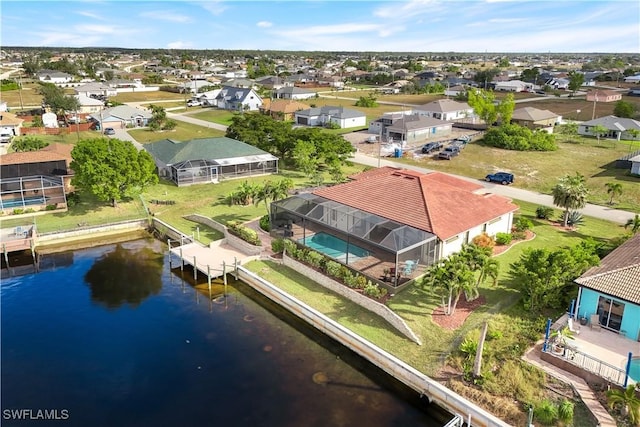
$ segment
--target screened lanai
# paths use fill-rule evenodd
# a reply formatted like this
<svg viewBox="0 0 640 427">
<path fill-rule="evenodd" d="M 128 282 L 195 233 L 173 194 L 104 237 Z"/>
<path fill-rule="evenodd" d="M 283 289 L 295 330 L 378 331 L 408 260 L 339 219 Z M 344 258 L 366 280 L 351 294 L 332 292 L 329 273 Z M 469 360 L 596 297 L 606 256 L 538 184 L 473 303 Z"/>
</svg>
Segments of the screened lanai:
<svg viewBox="0 0 640 427">
<path fill-rule="evenodd" d="M 271 203 L 271 226 L 274 234 L 292 239 L 300 244 L 322 252 L 342 263 L 355 269 L 377 281 L 391 282 L 394 286 L 400 284 L 417 276 L 438 259 L 438 239 L 434 234 L 367 212 L 309 193 L 306 193 Z"/>
</svg>

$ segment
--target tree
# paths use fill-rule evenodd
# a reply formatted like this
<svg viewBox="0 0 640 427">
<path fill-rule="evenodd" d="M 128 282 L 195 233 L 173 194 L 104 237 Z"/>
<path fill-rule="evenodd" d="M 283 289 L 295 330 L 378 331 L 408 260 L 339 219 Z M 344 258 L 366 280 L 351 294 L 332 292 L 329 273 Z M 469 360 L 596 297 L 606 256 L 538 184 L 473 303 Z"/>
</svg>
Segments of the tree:
<svg viewBox="0 0 640 427">
<path fill-rule="evenodd" d="M 511 120 L 515 106 L 515 102 L 513 93 L 508 93 L 500 102 L 496 107 L 500 120 L 502 124 L 510 124 Z"/>
<path fill-rule="evenodd" d="M 468 94 L 468 103 L 474 110 L 477 115 L 485 122 L 487 126 L 490 126 L 497 120 L 498 114 L 495 103 L 495 96 L 492 91 L 478 90 L 471 89 Z"/>
<path fill-rule="evenodd" d="M 606 393 L 610 410 L 613 409 L 617 406 L 620 406 L 621 414 L 624 416 L 628 416 L 631 423 L 637 425 L 640 423 L 640 400 L 637 395 L 635 389 L 635 384 L 629 384 L 626 389 L 622 390 L 615 389 L 609 390 Z"/>
<path fill-rule="evenodd" d="M 614 197 L 617 196 L 621 195 L 623 191 L 622 188 L 622 183 L 610 182 L 605 184 L 607 188 L 607 193 L 610 194 L 610 199 L 609 204 L 612 205 Z"/>
<path fill-rule="evenodd" d="M 609 131 L 604 125 L 598 124 L 596 125 L 591 127 L 591 133 L 595 135 L 597 138 L 598 142 L 600 141 L 600 137 L 606 135 L 610 132 Z"/>
<path fill-rule="evenodd" d="M 37 137 L 31 136 L 26 136 L 16 140 L 12 143 L 12 147 L 14 151 L 19 152 L 36 151 L 46 147 L 50 144 Z"/>
<path fill-rule="evenodd" d="M 639 232 L 640 232 L 640 215 L 636 214 L 635 216 L 627 221 L 625 225 L 625 229 L 630 228 L 633 235 Z"/>
<path fill-rule="evenodd" d="M 621 100 L 616 102 L 613 113 L 616 116 L 622 118 L 635 118 L 636 108 L 635 104 L 625 101 Z"/>
<path fill-rule="evenodd" d="M 580 72 L 576 71 L 572 71 L 568 74 L 569 80 L 568 88 L 572 91 L 573 94 L 583 85 L 584 81 L 584 74 Z"/>
<path fill-rule="evenodd" d="M 585 185 L 585 180 L 584 176 L 577 172 L 572 176 L 568 174 L 561 178 L 557 184 L 552 188 L 553 204 L 565 210 L 563 217 L 563 224 L 566 228 L 568 219 L 569 211 L 583 208 L 586 204 L 586 198 L 588 194 L 588 190 Z"/>
<path fill-rule="evenodd" d="M 599 264 L 599 258 L 596 253 L 597 247 L 594 241 L 584 241 L 579 244 L 569 248 L 562 248 L 552 251 L 546 248 L 534 249 L 526 249 L 517 261 L 511 265 L 510 271 L 515 283 L 519 284 L 524 295 L 524 306 L 532 311 L 548 308 L 556 308 L 561 307 L 565 304 L 567 294 L 566 289 L 573 285 L 573 280 L 578 277 L 589 268 Z"/>
<path fill-rule="evenodd" d="M 292 135 L 292 124 L 288 122 L 277 121 L 266 115 L 260 114 L 238 114 L 233 117 L 231 125 L 227 128 L 226 135 L 227 137 L 239 140 L 271 153 L 279 157 L 285 162 L 292 162 L 292 152 L 296 144 L 296 140 Z"/>
<path fill-rule="evenodd" d="M 64 89 L 50 83 L 42 83 L 38 90 L 43 97 L 43 104 L 49 107 L 52 112 L 59 115 L 63 115 L 66 123 L 66 112 L 76 112 L 80 107 L 79 101 L 76 97 L 65 94 Z"/>
<path fill-rule="evenodd" d="M 111 202 L 114 207 L 125 198 L 134 196 L 150 185 L 158 182 L 158 178 L 155 172 L 155 164 L 150 154 L 144 150 L 139 150 L 130 142 L 117 139 L 99 138 L 79 141 L 71 153 L 73 159 L 70 166 L 74 170 L 75 174 L 72 180 L 73 185 L 88 190 L 100 200 Z"/>
</svg>

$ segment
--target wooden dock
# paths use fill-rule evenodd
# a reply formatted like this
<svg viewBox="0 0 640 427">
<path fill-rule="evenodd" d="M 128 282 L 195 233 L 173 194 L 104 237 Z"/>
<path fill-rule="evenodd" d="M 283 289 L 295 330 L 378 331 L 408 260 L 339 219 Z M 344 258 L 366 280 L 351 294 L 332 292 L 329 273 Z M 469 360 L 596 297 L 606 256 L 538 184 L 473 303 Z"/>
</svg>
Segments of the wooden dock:
<svg viewBox="0 0 640 427">
<path fill-rule="evenodd" d="M 178 258 L 180 268 L 184 269 L 186 264 L 193 269 L 194 277 L 197 281 L 198 274 L 202 274 L 207 278 L 209 285 L 212 279 L 222 277 L 226 285 L 226 274 L 231 273 L 236 277 L 236 265 L 240 265 L 252 258 L 241 252 L 237 249 L 222 241 L 218 241 L 206 246 L 198 242 L 194 242 L 171 248 L 171 242 L 169 242 L 170 250 L 170 264 L 173 269 L 173 259 L 174 254 Z"/>
</svg>

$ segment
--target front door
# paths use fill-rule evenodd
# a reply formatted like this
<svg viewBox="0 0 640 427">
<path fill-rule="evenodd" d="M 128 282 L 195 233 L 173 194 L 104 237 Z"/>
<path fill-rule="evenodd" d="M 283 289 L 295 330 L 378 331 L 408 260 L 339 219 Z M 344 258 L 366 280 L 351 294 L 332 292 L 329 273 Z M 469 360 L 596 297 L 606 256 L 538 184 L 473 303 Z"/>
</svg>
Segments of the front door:
<svg viewBox="0 0 640 427">
<path fill-rule="evenodd" d="M 211 167 L 210 173 L 211 177 L 211 182 L 216 183 L 218 182 L 218 168 L 216 167 Z"/>
</svg>

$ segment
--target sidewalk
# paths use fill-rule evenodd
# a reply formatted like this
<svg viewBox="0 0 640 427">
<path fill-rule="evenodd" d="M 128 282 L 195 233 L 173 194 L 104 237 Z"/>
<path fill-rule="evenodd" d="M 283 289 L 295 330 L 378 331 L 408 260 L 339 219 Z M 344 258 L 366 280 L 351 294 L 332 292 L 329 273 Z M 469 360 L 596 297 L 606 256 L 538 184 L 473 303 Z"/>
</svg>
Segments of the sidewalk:
<svg viewBox="0 0 640 427">
<path fill-rule="evenodd" d="M 541 369 L 549 375 L 561 381 L 570 385 L 580 397 L 585 405 L 597 420 L 600 427 L 616 427 L 616 423 L 613 418 L 598 400 L 595 394 L 583 379 L 561 369 L 541 359 L 539 355 L 539 343 L 527 351 L 523 357 L 525 361 Z"/>
</svg>

